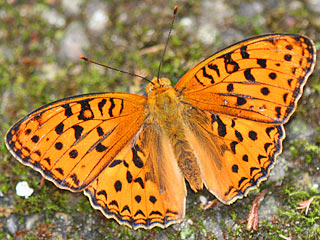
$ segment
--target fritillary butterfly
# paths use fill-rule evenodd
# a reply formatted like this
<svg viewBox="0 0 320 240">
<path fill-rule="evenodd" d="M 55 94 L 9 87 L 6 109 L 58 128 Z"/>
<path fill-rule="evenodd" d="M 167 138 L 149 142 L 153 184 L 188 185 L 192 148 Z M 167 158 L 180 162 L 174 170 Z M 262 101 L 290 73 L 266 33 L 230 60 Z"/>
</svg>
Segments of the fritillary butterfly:
<svg viewBox="0 0 320 240">
<path fill-rule="evenodd" d="M 186 189 L 185 178 L 194 191 L 202 190 L 204 186 L 224 204 L 230 204 L 246 195 L 266 179 L 275 163 L 276 157 L 281 151 L 285 134 L 283 126 L 294 112 L 304 86 L 315 65 L 316 52 L 312 40 L 303 36 L 292 34 L 269 34 L 248 39 L 230 46 L 206 59 L 187 72 L 173 88 L 167 78 L 155 78 L 146 87 L 147 97 L 126 93 L 105 93 L 80 95 L 59 100 L 41 107 L 23 118 L 8 131 L 6 138 L 7 148 L 20 162 L 36 170 L 58 187 L 76 192 L 83 191 L 95 209 L 99 209 L 107 218 L 112 218 L 135 229 L 140 228 L 165 227 L 183 220 L 185 213 Z"/>
</svg>

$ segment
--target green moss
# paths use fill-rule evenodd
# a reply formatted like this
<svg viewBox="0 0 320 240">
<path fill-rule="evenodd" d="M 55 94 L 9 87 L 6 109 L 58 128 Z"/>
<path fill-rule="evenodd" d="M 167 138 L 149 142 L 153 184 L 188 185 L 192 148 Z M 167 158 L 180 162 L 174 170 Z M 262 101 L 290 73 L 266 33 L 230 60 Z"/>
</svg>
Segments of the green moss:
<svg viewBox="0 0 320 240">
<path fill-rule="evenodd" d="M 4 232 L 0 232 L 0 239 L 14 240 L 14 238 L 12 237 L 7 238 L 7 234 Z"/>
</svg>

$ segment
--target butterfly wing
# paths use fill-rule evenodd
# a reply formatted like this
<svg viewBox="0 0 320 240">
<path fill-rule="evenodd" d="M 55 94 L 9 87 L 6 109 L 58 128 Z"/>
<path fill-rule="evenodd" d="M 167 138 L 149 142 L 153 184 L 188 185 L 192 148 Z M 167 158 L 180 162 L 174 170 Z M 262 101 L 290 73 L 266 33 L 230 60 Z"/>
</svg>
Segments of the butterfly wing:
<svg viewBox="0 0 320 240">
<path fill-rule="evenodd" d="M 286 123 L 292 114 L 301 95 L 304 86 L 315 65 L 315 47 L 310 39 L 298 35 L 280 34 L 255 37 L 236 44 L 217 53 L 202 62 L 184 75 L 175 87 L 183 104 L 183 116 L 186 126 L 186 135 L 196 154 L 201 171 L 202 177 L 208 189 L 224 203 L 229 204 L 245 195 L 267 177 L 274 164 L 276 156 L 281 152 L 281 144 L 285 134 L 282 124 Z"/>
<path fill-rule="evenodd" d="M 251 120 L 269 123 L 285 123 L 289 118 L 295 109 L 297 102 L 301 95 L 304 86 L 308 77 L 311 73 L 315 64 L 316 51 L 313 42 L 309 39 L 300 35 L 286 34 L 272 34 L 270 35 L 260 36 L 240 42 L 215 54 L 202 62 L 186 73 L 176 85 L 175 88 L 180 93 L 181 101 L 201 109 L 213 111 L 219 113 Z"/>
<path fill-rule="evenodd" d="M 122 93 L 107 93 L 83 95 L 57 101 L 41 107 L 22 119 L 10 129 L 6 137 L 6 143 L 9 150 L 20 162 L 33 168 L 60 188 L 76 191 L 84 190 L 94 208 L 101 210 L 106 217 L 115 218 L 119 223 L 123 223 L 134 228 L 151 228 L 155 226 L 165 227 L 183 219 L 186 193 L 184 179 L 179 169 L 168 139 L 162 133 L 159 126 L 152 121 L 145 106 L 146 102 L 145 97 Z"/>
<path fill-rule="evenodd" d="M 57 101 L 44 106 L 36 110 L 22 119 L 9 130 L 6 137 L 6 145 L 10 152 L 22 163 L 33 168 L 60 188 L 67 189 L 73 191 L 80 191 L 87 187 L 111 162 L 113 159 L 128 142 L 132 140 L 141 127 L 146 115 L 145 109 L 144 105 L 146 101 L 145 97 L 130 94 L 112 93 L 107 93 L 103 94 L 93 94 L 78 96 Z"/>
<path fill-rule="evenodd" d="M 194 150 L 196 156 L 201 170 L 202 178 L 209 191 L 225 204 L 229 204 L 246 195 L 252 189 L 258 186 L 260 182 L 266 179 L 275 162 L 275 157 L 281 152 L 281 143 L 285 133 L 284 132 L 282 125 L 272 125 L 260 122 L 254 122 L 244 119 L 214 113 L 194 108 L 189 109 L 184 112 L 183 116 L 186 126 L 186 136 Z"/>
<path fill-rule="evenodd" d="M 101 210 L 106 217 L 113 217 L 120 223 L 125 224 L 134 228 L 151 228 L 155 226 L 166 227 L 174 223 L 182 221 L 184 217 L 186 192 L 184 179 L 175 159 L 173 151 L 168 139 L 162 132 L 158 125 L 150 121 L 144 124 L 134 140 L 128 143 L 105 170 L 100 174 L 96 180 L 91 183 L 85 191 L 90 200 L 92 205 L 97 209 Z"/>
</svg>

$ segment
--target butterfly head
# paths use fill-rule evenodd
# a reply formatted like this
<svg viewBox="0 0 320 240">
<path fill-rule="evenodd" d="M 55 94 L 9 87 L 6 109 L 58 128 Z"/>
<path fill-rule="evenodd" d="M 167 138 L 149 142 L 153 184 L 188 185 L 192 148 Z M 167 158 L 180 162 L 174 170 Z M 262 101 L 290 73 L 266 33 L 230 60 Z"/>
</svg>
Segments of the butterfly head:
<svg viewBox="0 0 320 240">
<path fill-rule="evenodd" d="M 151 82 L 146 86 L 146 92 L 148 96 L 151 92 L 152 92 L 157 89 L 166 88 L 172 87 L 171 86 L 171 81 L 169 79 L 165 78 L 161 78 L 159 79 L 155 77 L 156 78 L 153 78 Z"/>
</svg>

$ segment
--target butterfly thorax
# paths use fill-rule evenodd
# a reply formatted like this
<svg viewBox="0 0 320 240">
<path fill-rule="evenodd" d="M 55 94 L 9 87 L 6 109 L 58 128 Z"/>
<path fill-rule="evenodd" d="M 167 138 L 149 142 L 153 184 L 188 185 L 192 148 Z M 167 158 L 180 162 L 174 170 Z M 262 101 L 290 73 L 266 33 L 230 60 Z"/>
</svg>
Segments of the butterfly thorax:
<svg viewBox="0 0 320 240">
<path fill-rule="evenodd" d="M 149 120 L 154 124 L 158 124 L 163 133 L 169 140 L 181 171 L 194 191 L 202 189 L 203 183 L 201 179 L 201 175 L 196 158 L 190 145 L 185 135 L 185 124 L 181 113 L 183 107 L 179 100 L 177 91 L 172 87 L 169 79 L 163 78 L 158 81 L 155 77 L 149 85 L 145 88 L 148 95 L 148 105 L 150 113 Z"/>
<path fill-rule="evenodd" d="M 145 89 L 148 96 L 150 93 L 151 95 L 152 91 L 154 95 L 155 91 L 154 93 L 153 91 L 163 88 L 165 88 L 172 87 L 171 82 L 170 80 L 166 78 L 162 78 L 158 79 L 159 78 L 154 77 L 149 84 L 148 83 Z"/>
</svg>

